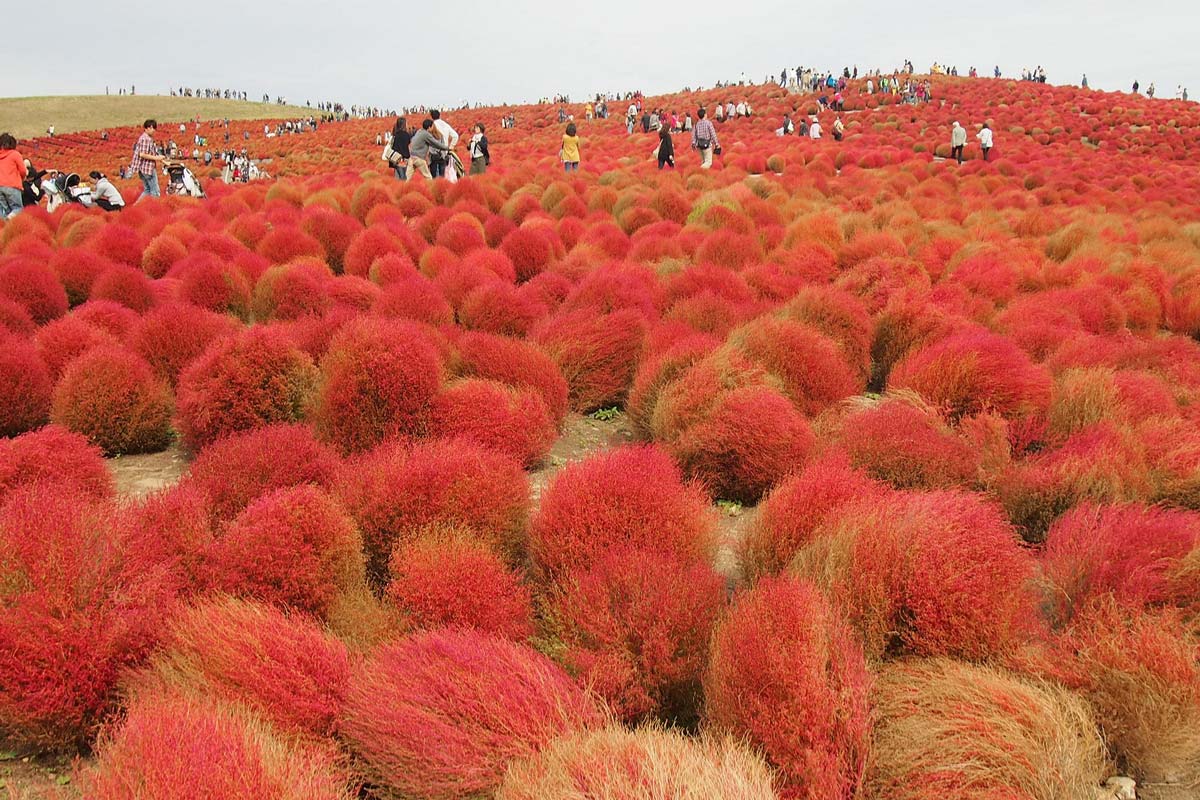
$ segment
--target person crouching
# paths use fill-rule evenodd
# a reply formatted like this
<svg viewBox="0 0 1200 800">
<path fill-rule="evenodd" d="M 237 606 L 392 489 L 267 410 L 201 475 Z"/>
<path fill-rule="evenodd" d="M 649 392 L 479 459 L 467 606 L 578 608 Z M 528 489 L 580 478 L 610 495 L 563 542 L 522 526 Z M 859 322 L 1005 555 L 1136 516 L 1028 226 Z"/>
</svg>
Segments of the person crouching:
<svg viewBox="0 0 1200 800">
<path fill-rule="evenodd" d="M 95 204 L 107 212 L 121 212 L 125 206 L 125 202 L 120 192 L 105 175 L 97 171 L 91 171 L 88 176 L 94 181 L 93 192 L 93 200 Z"/>
</svg>

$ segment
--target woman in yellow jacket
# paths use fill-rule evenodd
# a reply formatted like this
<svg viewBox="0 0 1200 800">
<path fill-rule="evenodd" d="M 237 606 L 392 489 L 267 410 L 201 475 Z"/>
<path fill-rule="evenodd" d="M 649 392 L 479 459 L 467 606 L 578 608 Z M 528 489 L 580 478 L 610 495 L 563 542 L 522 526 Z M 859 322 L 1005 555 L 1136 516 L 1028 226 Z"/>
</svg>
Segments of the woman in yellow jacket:
<svg viewBox="0 0 1200 800">
<path fill-rule="evenodd" d="M 565 133 L 562 138 L 560 157 L 564 165 L 565 172 L 578 171 L 580 162 L 580 147 L 581 139 L 577 135 L 576 125 L 572 122 L 567 125 Z"/>
</svg>

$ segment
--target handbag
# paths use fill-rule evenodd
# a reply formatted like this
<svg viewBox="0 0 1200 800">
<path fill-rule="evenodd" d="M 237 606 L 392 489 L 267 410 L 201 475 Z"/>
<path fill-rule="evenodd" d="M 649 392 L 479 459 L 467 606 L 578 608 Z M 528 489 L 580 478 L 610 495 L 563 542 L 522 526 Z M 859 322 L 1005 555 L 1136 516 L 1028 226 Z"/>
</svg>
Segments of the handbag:
<svg viewBox="0 0 1200 800">
<path fill-rule="evenodd" d="M 714 148 L 713 151 L 714 155 L 718 155 L 718 156 L 722 154 L 722 149 L 721 145 L 717 144 Z"/>
<path fill-rule="evenodd" d="M 696 148 L 700 150 L 704 150 L 708 149 L 711 145 L 711 141 L 706 137 L 697 137 L 696 142 Z"/>
<path fill-rule="evenodd" d="M 384 147 L 381 157 L 381 159 L 387 162 L 393 167 L 398 164 L 396 163 L 404 160 L 403 156 L 397 151 L 392 148 L 391 144 L 389 144 Z"/>
</svg>

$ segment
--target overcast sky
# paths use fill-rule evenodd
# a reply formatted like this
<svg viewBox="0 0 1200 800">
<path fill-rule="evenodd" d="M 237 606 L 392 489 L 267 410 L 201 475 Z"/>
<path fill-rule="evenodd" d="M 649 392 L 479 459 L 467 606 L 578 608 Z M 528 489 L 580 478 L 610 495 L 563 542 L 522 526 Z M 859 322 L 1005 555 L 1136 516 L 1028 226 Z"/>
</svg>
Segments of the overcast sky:
<svg viewBox="0 0 1200 800">
<path fill-rule="evenodd" d="M 325 99 L 389 106 L 475 102 L 526 102 L 562 91 L 578 99 L 589 93 L 640 88 L 651 94 L 738 78 L 743 71 L 757 82 L 787 66 L 893 68 L 909 57 L 922 72 L 935 60 L 990 75 L 996 63 L 1007 77 L 1042 64 L 1051 83 L 1077 83 L 1085 71 L 1093 88 L 1127 90 L 1136 77 L 1144 87 L 1156 81 L 1159 97 L 1172 97 L 1179 83 L 1189 87 L 1191 99 L 1200 99 L 1200 3 L 1189 1 L 1083 2 L 1079 0 L 909 3 L 854 0 L 809 3 L 792 0 L 697 0 L 663 3 L 640 0 L 600 0 L 588 3 L 541 0 L 464 0 L 418 4 L 410 0 L 212 0 L 194 4 L 152 3 L 141 0 L 40 0 L 8 11 L 0 96 L 103 93 L 106 86 L 137 85 L 139 93 L 167 93 L 172 84 L 244 89 L 254 98 L 266 92 L 300 103 Z"/>
</svg>

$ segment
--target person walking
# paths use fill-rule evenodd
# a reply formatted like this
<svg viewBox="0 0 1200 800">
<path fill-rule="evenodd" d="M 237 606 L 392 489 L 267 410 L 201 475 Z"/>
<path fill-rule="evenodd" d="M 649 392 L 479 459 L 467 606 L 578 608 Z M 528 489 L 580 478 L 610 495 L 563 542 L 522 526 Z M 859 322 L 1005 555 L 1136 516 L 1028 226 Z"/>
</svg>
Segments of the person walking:
<svg viewBox="0 0 1200 800">
<path fill-rule="evenodd" d="M 93 198 L 96 205 L 107 212 L 121 212 L 126 205 L 122 195 L 106 176 L 97 171 L 92 171 L 89 175 L 94 182 L 93 191 Z"/>
<path fill-rule="evenodd" d="M 835 141 L 842 141 L 844 137 L 844 124 L 840 116 L 835 117 L 835 121 L 832 128 L 833 134 Z"/>
<path fill-rule="evenodd" d="M 484 124 L 478 121 L 474 126 L 472 136 L 468 148 L 471 164 L 469 171 L 471 175 L 485 174 L 487 168 L 490 164 L 490 156 Z"/>
<path fill-rule="evenodd" d="M 983 154 L 983 158 L 985 162 L 989 160 L 989 154 L 994 142 L 993 132 L 988 124 L 984 123 L 981 130 L 976 134 L 976 138 L 979 140 Z"/>
<path fill-rule="evenodd" d="M 0 219 L 10 219 L 23 209 L 23 187 L 27 172 L 25 159 L 17 149 L 17 142 L 10 133 L 6 132 L 0 134 Z"/>
<path fill-rule="evenodd" d="M 165 160 L 165 156 L 159 154 L 154 140 L 154 136 L 157 130 L 157 122 L 153 119 L 147 119 L 144 123 L 143 132 L 135 143 L 131 165 L 131 171 L 136 173 L 142 182 L 144 191 L 136 202 L 140 202 L 145 197 L 159 198 L 160 194 L 157 167 Z"/>
<path fill-rule="evenodd" d="M 691 147 L 699 152 L 702 169 L 709 169 L 712 165 L 712 158 L 715 148 L 719 146 L 716 129 L 711 120 L 706 118 L 706 109 L 702 107 L 697 110 L 697 121 L 692 131 Z"/>
<path fill-rule="evenodd" d="M 410 177 L 417 171 L 431 181 L 433 176 L 429 163 L 430 151 L 448 153 L 449 147 L 431 133 L 434 123 L 432 119 L 426 118 L 422 123 L 422 128 L 413 135 L 409 145 L 410 153 L 408 173 Z"/>
<path fill-rule="evenodd" d="M 572 121 L 566 127 L 562 140 L 560 150 L 560 158 L 563 163 L 565 172 L 578 171 L 581 159 L 580 152 L 581 139 L 577 134 L 576 126 Z"/>
<path fill-rule="evenodd" d="M 408 163 L 411 156 L 410 147 L 412 135 L 407 128 L 407 122 L 406 117 L 398 117 L 392 130 L 391 147 L 394 154 L 390 163 L 398 180 L 407 180 L 408 172 Z"/>
<path fill-rule="evenodd" d="M 963 153 L 967 138 L 966 130 L 962 127 L 958 121 L 954 121 L 951 134 L 952 157 L 956 159 L 957 163 L 961 165 L 963 161 Z"/>
<path fill-rule="evenodd" d="M 659 144 L 657 150 L 658 167 L 661 171 L 665 166 L 669 166 L 673 169 L 675 168 L 674 155 L 674 146 L 670 131 L 665 126 L 659 133 Z"/>
</svg>

